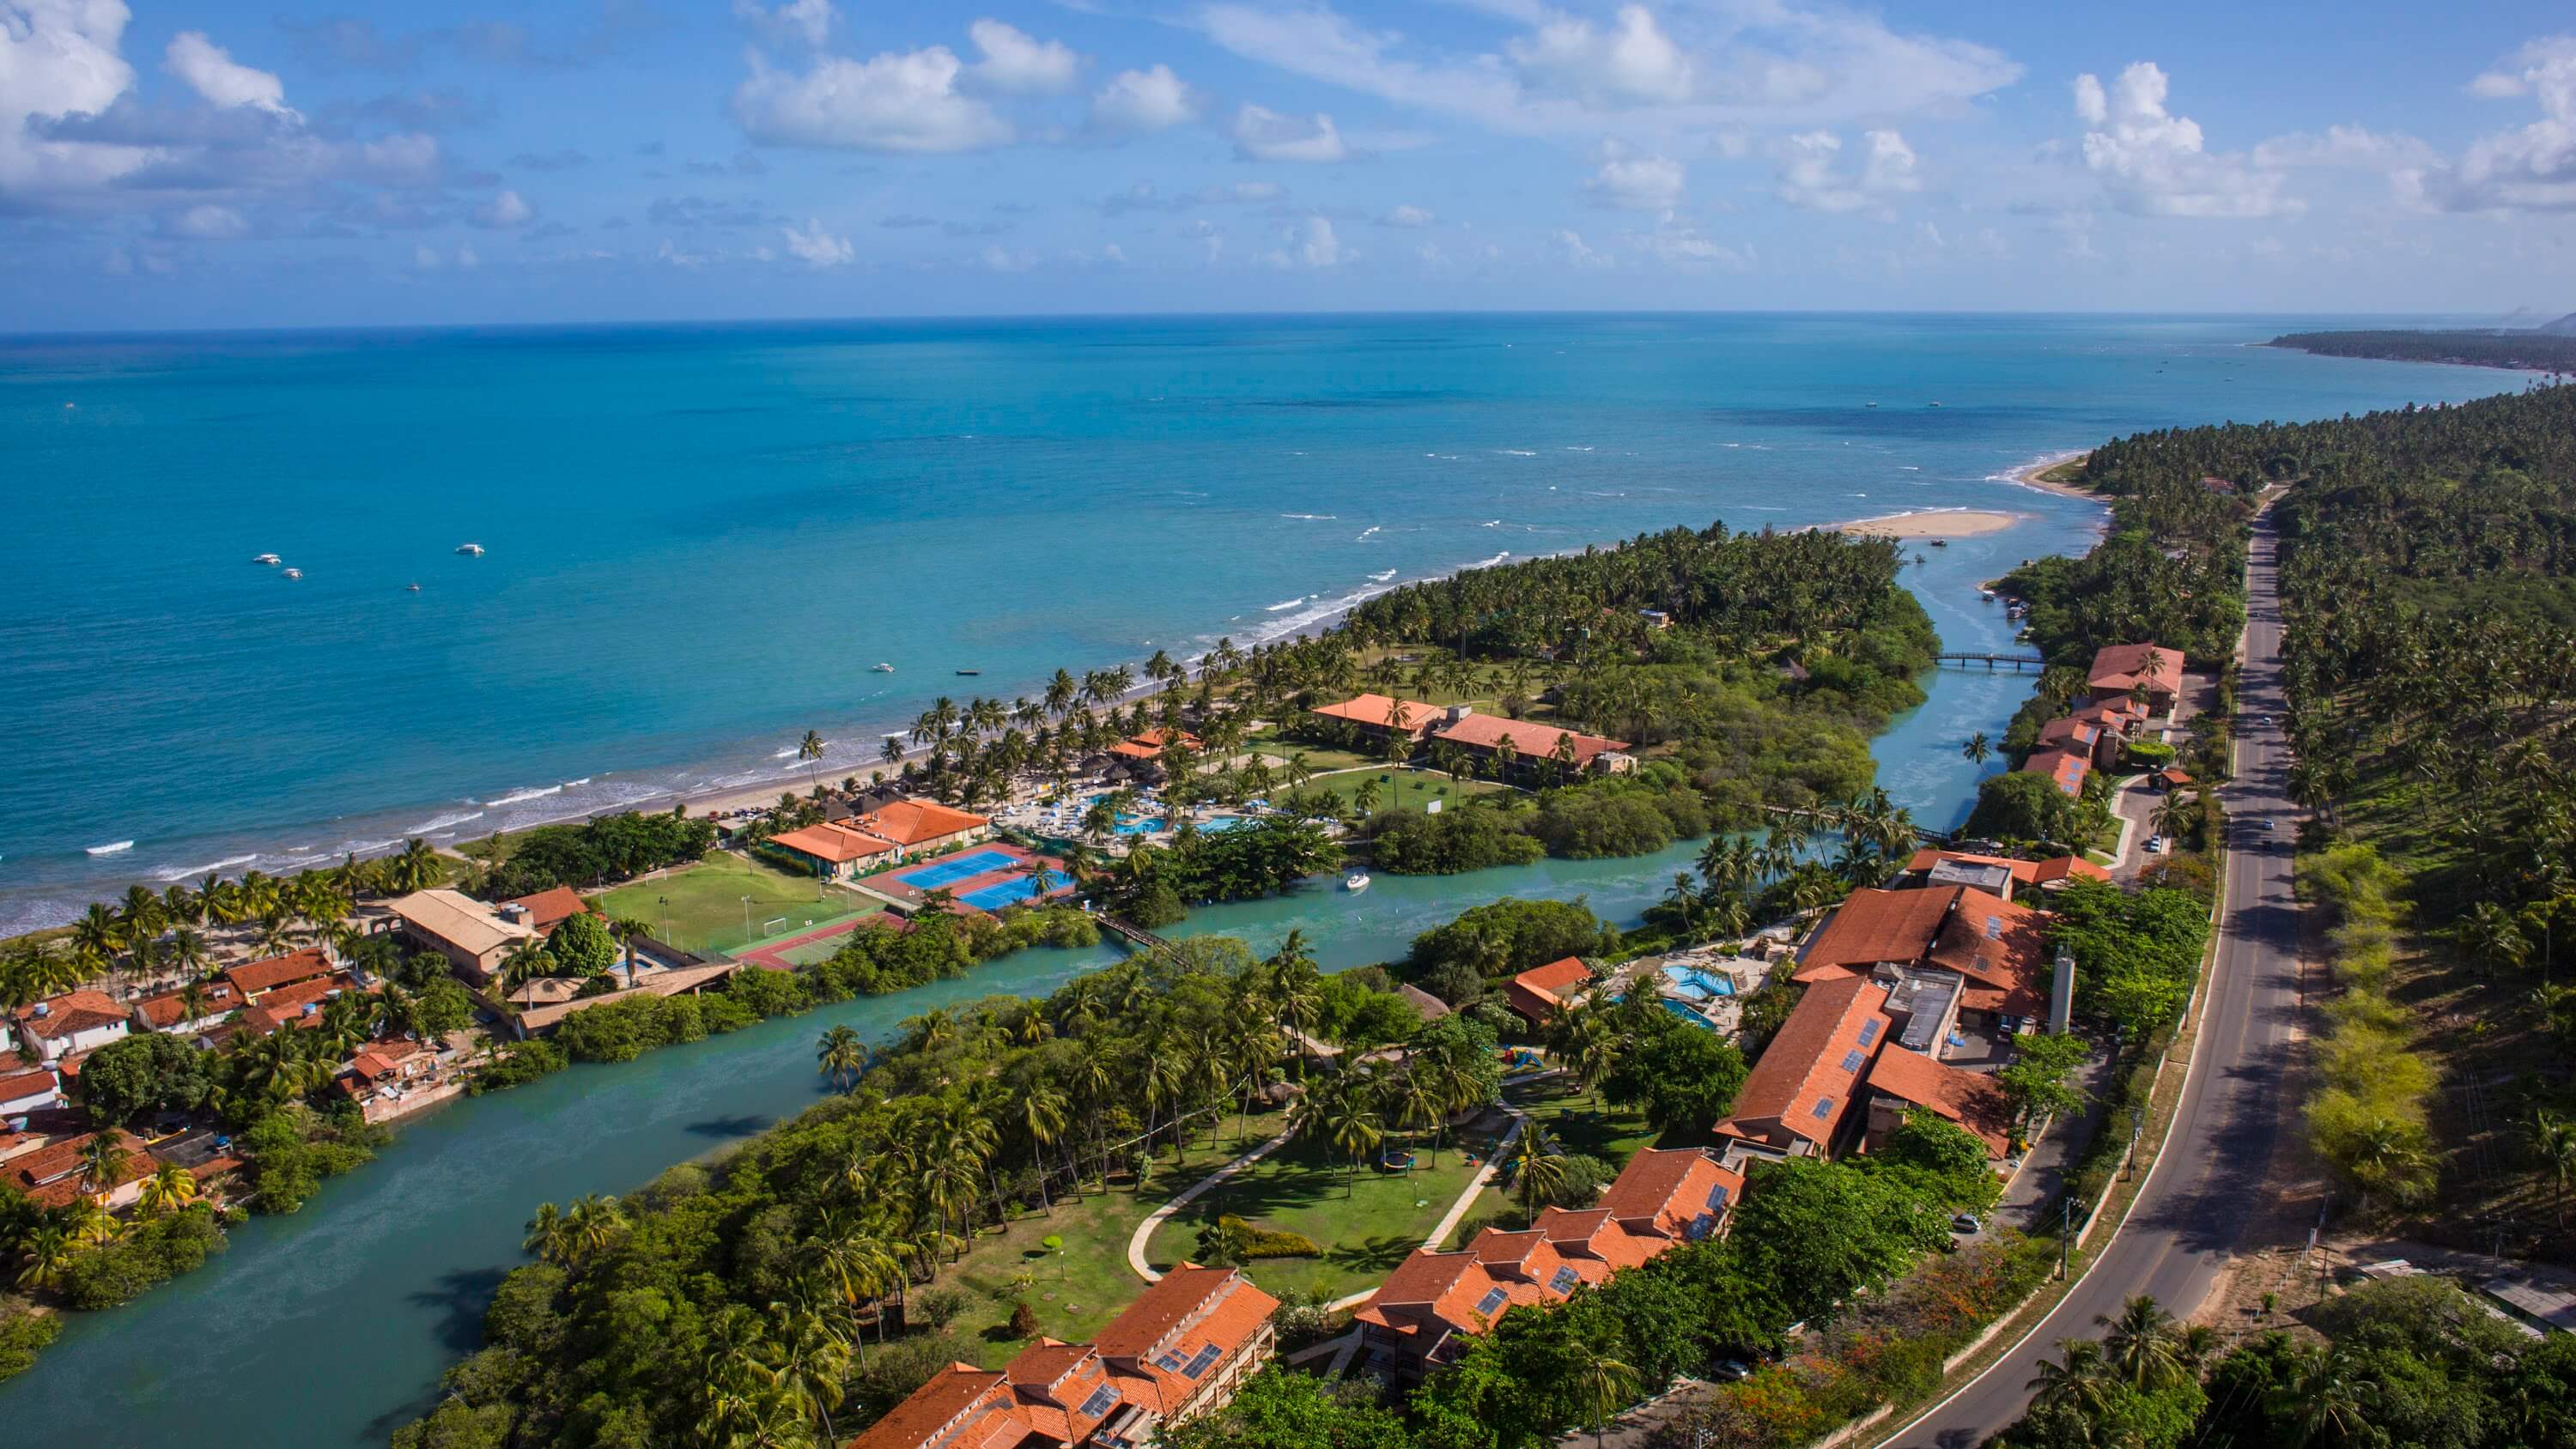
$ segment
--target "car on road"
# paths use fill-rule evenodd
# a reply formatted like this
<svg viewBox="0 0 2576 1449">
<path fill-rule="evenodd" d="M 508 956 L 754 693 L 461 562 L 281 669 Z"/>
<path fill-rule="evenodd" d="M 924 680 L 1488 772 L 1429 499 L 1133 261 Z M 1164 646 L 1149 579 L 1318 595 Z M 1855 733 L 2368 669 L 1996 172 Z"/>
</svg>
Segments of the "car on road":
<svg viewBox="0 0 2576 1449">
<path fill-rule="evenodd" d="M 1963 1212 L 1955 1216 L 1951 1221 L 1950 1226 L 1955 1233 L 1972 1234 L 1980 1231 L 1982 1224 L 1975 1215 Z"/>
<path fill-rule="evenodd" d="M 2160 836 L 2151 836 L 2145 841 L 2144 850 L 2148 853 L 2163 853 L 2166 848 L 2166 840 Z"/>
<path fill-rule="evenodd" d="M 2273 832 L 2276 828 L 2276 821 L 2269 817 L 2258 820 L 2257 825 L 2260 830 L 2267 833 Z"/>
</svg>

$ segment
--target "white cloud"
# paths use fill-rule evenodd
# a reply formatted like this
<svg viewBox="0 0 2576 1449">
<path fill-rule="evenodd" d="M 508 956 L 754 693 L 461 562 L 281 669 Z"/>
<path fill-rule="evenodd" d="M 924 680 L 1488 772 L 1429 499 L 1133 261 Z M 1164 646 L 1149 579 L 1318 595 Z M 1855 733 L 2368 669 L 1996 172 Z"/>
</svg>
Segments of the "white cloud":
<svg viewBox="0 0 2576 1449">
<path fill-rule="evenodd" d="M 1248 102 L 1239 109 L 1232 130 L 1238 156 L 1248 160 L 1325 163 L 1344 161 L 1350 152 L 1330 116 L 1318 113 L 1309 120 L 1276 112 Z"/>
<path fill-rule="evenodd" d="M 2081 146 L 2086 163 L 2123 209 L 2146 215 L 2203 218 L 2256 218 L 2297 213 L 2303 204 L 2281 194 L 2284 177 L 2278 170 L 2255 166 L 2238 156 L 2208 153 L 2198 123 L 2167 111 L 2168 76 L 2152 62 L 2137 62 L 2124 69 L 2108 89 L 2092 73 L 2078 76 L 2073 87 L 2076 113 L 2089 126 Z"/>
<path fill-rule="evenodd" d="M 1268 265 L 1282 269 L 1300 267 L 1316 270 L 1330 269 L 1356 257 L 1341 244 L 1330 221 L 1326 218 L 1309 216 L 1286 235 L 1294 251 L 1284 248 L 1270 252 L 1262 260 Z"/>
<path fill-rule="evenodd" d="M 1892 130 L 1873 130 L 1864 134 L 1867 151 L 1857 176 L 1842 174 L 1835 169 L 1844 142 L 1834 132 L 1820 130 L 1785 137 L 1776 148 L 1781 165 L 1778 192 L 1782 199 L 1801 208 L 1837 213 L 1857 211 L 1920 188 L 1916 155 L 1900 134 Z"/>
<path fill-rule="evenodd" d="M 1166 65 L 1158 64 L 1146 71 L 1130 70 L 1121 72 L 1093 97 L 1091 115 L 1094 123 L 1107 129 L 1130 132 L 1156 132 L 1196 120 L 1201 108 L 1201 98 Z"/>
<path fill-rule="evenodd" d="M 170 71 L 212 104 L 221 108 L 252 107 L 300 124 L 303 117 L 284 104 L 284 88 L 277 75 L 242 65 L 200 31 L 184 31 L 175 36 L 166 47 L 165 63 Z"/>
<path fill-rule="evenodd" d="M 2433 166 L 2399 177 L 2401 190 L 2448 210 L 2576 210 L 2576 36 L 2561 35 L 2532 41 L 2471 82 L 2471 93 L 2483 99 L 2534 99 L 2541 110 L 2540 119 L 2511 130 L 2485 135 L 2474 140 L 2455 166 Z"/>
<path fill-rule="evenodd" d="M 474 210 L 470 219 L 475 226 L 495 229 L 506 229 L 521 226 L 533 219 L 534 211 L 515 190 L 502 190 L 486 203 Z"/>
<path fill-rule="evenodd" d="M 91 115 L 103 111 L 132 86 L 133 70 L 120 56 L 121 35 L 130 15 L 121 0 L 8 0 L 0 6 L 0 193 L 87 187 L 130 173 L 147 162 L 152 153 L 138 146 L 38 139 L 27 135 L 27 122 L 36 117 Z"/>
<path fill-rule="evenodd" d="M 416 245 L 413 260 L 414 268 L 421 271 L 431 271 L 440 268 L 443 260 L 437 252 L 424 244 Z"/>
<path fill-rule="evenodd" d="M 1433 212 L 1420 207 L 1407 204 L 1395 206 L 1379 219 L 1381 225 L 1399 228 L 1420 228 L 1432 226 L 1437 221 Z"/>
<path fill-rule="evenodd" d="M 1556 246 L 1568 264 L 1579 270 L 1607 269 L 1616 265 L 1614 258 L 1590 246 L 1580 234 L 1571 230 L 1560 230 L 1555 235 Z"/>
<path fill-rule="evenodd" d="M 773 43 L 801 43 L 816 50 L 824 47 L 838 12 L 829 0 L 787 0 L 773 9 L 764 6 L 757 0 L 735 0 L 733 14 Z"/>
<path fill-rule="evenodd" d="M 1709 239 L 1693 227 L 1665 217 L 1652 232 L 1625 234 L 1623 240 L 1668 264 L 1684 270 L 1697 271 L 1710 270 L 1745 271 L 1752 269 L 1755 259 L 1751 247 L 1739 248 L 1726 246 Z"/>
<path fill-rule="evenodd" d="M 1082 64 L 1076 53 L 1059 41 L 1040 41 L 1004 22 L 987 18 L 974 21 L 968 34 L 985 58 L 973 67 L 973 78 L 986 87 L 1005 92 L 1051 94 L 1070 89 Z"/>
<path fill-rule="evenodd" d="M 233 239 L 247 235 L 250 228 L 242 213 L 233 208 L 214 204 L 202 204 L 189 208 L 177 217 L 171 228 L 182 235 L 203 239 Z"/>
<path fill-rule="evenodd" d="M 996 245 L 987 245 L 980 254 L 978 262 L 984 269 L 998 273 L 1012 273 L 1029 271 L 1037 264 L 1038 259 L 1035 253 L 1027 250 L 1011 251 Z"/>
<path fill-rule="evenodd" d="M 1511 41 L 1508 52 L 1524 71 L 1548 80 L 1592 105 L 1609 108 L 1652 103 L 1677 104 L 1691 99 L 1696 85 L 1694 61 L 1661 29 L 1651 12 L 1641 3 L 1622 6 L 1611 29 L 1598 30 L 1586 19 L 1559 16 L 1542 25 L 1531 37 Z"/>
<path fill-rule="evenodd" d="M 2399 134 L 2378 134 L 2358 126 L 2336 124 L 2322 133 L 2296 132 L 2269 139 L 2252 148 L 2251 159 L 2256 166 L 2272 168 L 2341 168 L 2371 171 L 2393 171 L 2432 164 L 2438 159 L 2430 146 L 2415 137 Z"/>
<path fill-rule="evenodd" d="M 1667 211 L 1680 203 L 1686 183 L 1686 166 L 1667 157 L 1633 155 L 1616 146 L 1605 148 L 1601 168 L 1585 184 L 1585 189 L 1601 205 L 1630 210 Z"/>
<path fill-rule="evenodd" d="M 965 67 L 945 46 L 918 51 L 884 53 L 863 62 L 841 57 L 821 57 L 803 75 L 774 69 L 756 52 L 749 57 L 751 73 L 734 92 L 733 109 L 738 122 L 753 140 L 776 144 L 922 154 L 961 152 L 1008 144 L 1014 137 L 1013 126 L 981 101 L 959 92 L 957 83 Z"/>
<path fill-rule="evenodd" d="M 819 221 L 809 219 L 806 229 L 801 231 L 791 225 L 781 230 L 789 254 L 817 270 L 851 264 L 855 259 L 854 247 L 847 237 L 831 235 Z"/>
</svg>

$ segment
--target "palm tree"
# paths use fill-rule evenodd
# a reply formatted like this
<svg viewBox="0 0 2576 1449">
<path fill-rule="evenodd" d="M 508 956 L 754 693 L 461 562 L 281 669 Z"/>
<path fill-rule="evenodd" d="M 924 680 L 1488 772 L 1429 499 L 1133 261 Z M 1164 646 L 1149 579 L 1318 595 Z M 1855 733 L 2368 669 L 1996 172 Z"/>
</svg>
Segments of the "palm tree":
<svg viewBox="0 0 2576 1449">
<path fill-rule="evenodd" d="M 1962 755 L 1973 763 L 1981 766 L 1994 752 L 1987 733 L 1978 730 L 1962 746 Z"/>
<path fill-rule="evenodd" d="M 1512 1154 L 1511 1161 L 1516 1190 L 1520 1198 L 1525 1222 L 1536 1220 L 1540 1199 L 1551 1198 L 1563 1188 L 1566 1178 L 1565 1160 L 1555 1140 L 1534 1122 L 1524 1126 Z"/>
<path fill-rule="evenodd" d="M 587 1257 L 607 1247 L 628 1223 L 615 1195 L 586 1194 L 563 1216 L 562 1221 L 570 1249 L 575 1256 Z"/>
<path fill-rule="evenodd" d="M 1589 1345 L 1576 1349 L 1580 1356 L 1574 1367 L 1574 1386 L 1583 1411 L 1586 1425 L 1596 1435 L 1596 1449 L 1602 1444 L 1607 1424 L 1635 1393 L 1638 1377 L 1636 1370 L 1624 1361 Z"/>
<path fill-rule="evenodd" d="M 856 1082 L 866 1063 L 867 1050 L 858 1033 L 847 1024 L 833 1025 L 822 1034 L 817 1053 L 819 1071 L 832 1078 L 835 1089 L 846 1092 Z"/>
<path fill-rule="evenodd" d="M 403 850 L 385 862 L 385 879 L 394 891 L 406 894 L 426 889 L 435 884 L 444 874 L 436 852 L 425 839 L 413 838 L 407 842 Z"/>
<path fill-rule="evenodd" d="M 66 1229 L 75 1241 L 93 1247 L 105 1246 L 120 1236 L 122 1229 L 119 1219 L 97 1198 L 82 1195 L 66 1208 L 64 1215 Z"/>
<path fill-rule="evenodd" d="M 69 1235 L 60 1227 L 47 1225 L 38 1227 L 24 1237 L 20 1246 L 22 1264 L 15 1280 L 20 1289 L 51 1291 L 59 1289 L 65 1272 L 78 1254 Z"/>
<path fill-rule="evenodd" d="M 1351 1161 L 1350 1191 L 1355 1191 L 1356 1174 L 1362 1156 L 1383 1141 L 1384 1133 L 1380 1115 L 1364 1092 L 1345 1088 L 1329 1093 L 1323 1113 L 1323 1127 L 1332 1145 Z"/>
<path fill-rule="evenodd" d="M 2311 1353 L 2303 1370 L 2294 1381 L 2276 1388 L 2270 1408 L 2275 1423 L 2286 1421 L 2291 1426 L 2293 1446 L 2352 1443 L 2363 1438 L 2369 1423 L 2369 1409 L 2378 1397 L 2379 1385 L 2358 1377 L 2358 1368 L 2339 1351 L 2328 1349 Z"/>
<path fill-rule="evenodd" d="M 1032 1159 L 1037 1165 L 1043 1213 L 1051 1217 L 1052 1208 L 1046 1185 L 1049 1174 L 1045 1164 L 1045 1149 L 1062 1137 L 1068 1122 L 1068 1100 L 1065 1094 L 1050 1083 L 1039 1082 L 1022 1094 L 1023 1123 L 1033 1144 Z M 1074 1184 L 1079 1191 L 1079 1174 Z"/>
<path fill-rule="evenodd" d="M 2059 1343 L 2063 1363 L 2041 1360 L 2036 1375 L 2025 1383 L 2025 1389 L 2033 1394 L 2033 1408 L 2065 1412 L 2090 1423 L 2108 1403 L 2109 1391 L 2102 1344 L 2093 1340 L 2071 1339 Z"/>
<path fill-rule="evenodd" d="M 2096 1316 L 2095 1323 L 2108 1329 L 2103 1342 L 2107 1364 L 2134 1389 L 2144 1392 L 2173 1384 L 2186 1375 L 2172 1317 L 2149 1295 L 2129 1297 L 2117 1317 Z"/>
<path fill-rule="evenodd" d="M 804 735 L 798 747 L 797 758 L 809 764 L 809 781 L 819 795 L 819 764 L 824 754 L 824 741 L 818 732 L 809 729 Z"/>
<path fill-rule="evenodd" d="M 2531 1125 L 2531 1142 L 2542 1171 L 2553 1183 L 2557 1216 L 2563 1225 L 2566 1220 L 2566 1198 L 2571 1182 L 2576 1182 L 2576 1122 L 2545 1110 L 2536 1114 Z"/>
<path fill-rule="evenodd" d="M 549 1263 L 561 1264 L 569 1261 L 574 1249 L 569 1224 L 555 1204 L 546 1201 L 540 1205 L 527 1225 L 527 1234 L 523 1241 L 523 1249 Z"/>
<path fill-rule="evenodd" d="M 176 1163 L 163 1163 L 142 1185 L 139 1205 L 145 1213 L 155 1215 L 182 1207 L 195 1200 L 199 1194 L 199 1186 L 193 1175 Z"/>
<path fill-rule="evenodd" d="M 124 1145 L 121 1132 L 110 1130 L 97 1133 L 80 1149 L 80 1175 L 84 1190 L 93 1195 L 105 1195 L 122 1184 L 131 1155 Z"/>
</svg>

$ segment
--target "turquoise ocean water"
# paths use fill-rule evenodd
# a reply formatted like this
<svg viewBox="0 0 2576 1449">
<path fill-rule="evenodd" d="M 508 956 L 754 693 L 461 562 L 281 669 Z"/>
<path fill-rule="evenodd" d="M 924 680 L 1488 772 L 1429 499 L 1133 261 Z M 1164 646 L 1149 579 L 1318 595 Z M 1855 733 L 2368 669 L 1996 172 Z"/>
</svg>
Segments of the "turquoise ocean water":
<svg viewBox="0 0 2576 1449">
<path fill-rule="evenodd" d="M 2030 515 L 2018 528 L 1924 552 L 1909 580 L 1953 648 L 1999 647 L 2011 630 L 1974 585 L 2029 555 L 2084 548 L 2102 510 L 1992 480 L 2006 466 L 2134 428 L 2234 417 L 2300 417 L 2517 387 L 2505 373 L 2316 360 L 2241 345 L 2317 319 L 1851 318 L 1381 318 L 0 343 L 0 464 L 24 545 L 0 607 L 0 792 L 6 898 L 18 919 L 44 919 L 124 872 L 389 837 L 405 825 L 481 809 L 473 830 L 769 769 L 806 726 L 862 743 L 951 687 L 962 660 L 994 691 L 1231 632 L 1239 642 L 1394 578 L 1681 524 L 1792 525 L 1914 508 L 1992 506 Z M 989 992 L 1040 994 L 1115 955 L 1037 950 L 920 990 L 852 1003 L 436 1110 L 293 1217 L 253 1219 L 208 1267 L 112 1314 L 76 1315 L 35 1369 L 0 1387 L 0 1425 L 44 1423 L 48 1439 L 106 1445 L 365 1445 L 435 1403 L 440 1369 L 477 1345 L 479 1317 L 537 1202 L 624 1190 L 815 1101 L 814 1035 L 841 1022 L 883 1041 L 911 1014 Z M 1396 956 L 1414 934 L 1497 895 L 1585 897 L 1606 917 L 1633 922 L 1696 847 L 1627 861 L 1562 862 L 1200 910 L 1178 931 L 1239 933 L 1263 949 L 1297 927 L 1333 969 Z M 1875 745 L 1882 782 L 1929 823 L 1961 819 L 1980 773 L 1956 746 L 2009 720 L 2029 677 L 1947 669 Z M 272 1412 L 220 1413 L 247 1383 L 288 1386 Z M 307 572 L 293 584 L 246 560 L 271 549 Z M 133 836 L 124 866 L 81 847 Z"/>
<path fill-rule="evenodd" d="M 2242 345 L 2321 318 L 1446 316 L 718 326 L 0 340 L 0 446 L 16 568 L 0 599 L 0 932 L 59 921 L 129 881 L 296 868 L 422 834 L 445 840 L 709 786 L 804 778 L 787 756 L 808 727 L 833 741 L 825 772 L 865 771 L 880 740 L 938 695 L 1024 693 L 1048 674 L 1290 634 L 1389 584 L 1676 525 L 1792 526 L 1921 507 L 2050 505 L 1991 476 L 2032 456 L 2133 428 L 2243 416 L 2293 417 L 2493 391 L 2514 381 L 2498 372 L 2323 360 Z M 250 561 L 273 551 L 302 579 Z"/>
</svg>

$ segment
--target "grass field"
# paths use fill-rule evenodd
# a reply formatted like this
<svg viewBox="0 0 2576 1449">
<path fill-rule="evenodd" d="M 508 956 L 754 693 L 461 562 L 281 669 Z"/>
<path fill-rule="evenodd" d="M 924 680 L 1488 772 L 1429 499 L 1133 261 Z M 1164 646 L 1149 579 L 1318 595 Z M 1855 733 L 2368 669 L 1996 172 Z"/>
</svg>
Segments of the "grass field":
<svg viewBox="0 0 2576 1449">
<path fill-rule="evenodd" d="M 1147 1259 L 1160 1268 L 1193 1256 L 1201 1229 L 1219 1214 L 1237 1214 L 1263 1228 L 1301 1233 L 1324 1248 L 1321 1257 L 1268 1259 L 1247 1265 L 1246 1274 L 1267 1292 L 1302 1291 L 1329 1301 L 1373 1286 L 1422 1243 L 1476 1171 L 1453 1143 L 1443 1148 L 1434 1167 L 1426 1145 L 1413 1172 L 1382 1172 L 1364 1164 L 1356 1175 L 1322 1143 L 1292 1142 L 1202 1197 L 1157 1230 L 1147 1245 Z"/>
<path fill-rule="evenodd" d="M 1376 768 L 1321 777 L 1314 781 L 1312 788 L 1328 790 L 1346 802 L 1353 801 L 1364 782 L 1379 781 L 1378 809 L 1422 810 L 1433 799 L 1452 804 L 1476 796 L 1508 791 L 1509 787 L 1488 780 L 1455 780 L 1437 771 L 1413 769 L 1395 770 Z"/>
<path fill-rule="evenodd" d="M 1528 1114 L 1533 1124 L 1554 1138 L 1563 1152 L 1598 1157 L 1616 1170 L 1641 1148 L 1657 1144 L 1658 1133 L 1638 1115 L 1595 1106 L 1592 1097 L 1564 1078 L 1551 1078 L 1508 1090 L 1505 1098 Z M 1473 1237 L 1484 1225 L 1497 1224 L 1516 1229 L 1523 1224 L 1517 1200 L 1501 1187 L 1489 1184 L 1467 1211 L 1446 1247 L 1455 1247 Z"/>
<path fill-rule="evenodd" d="M 964 1293 L 967 1303 L 951 1327 L 959 1342 L 985 1367 L 999 1367 L 1026 1343 L 1008 1334 L 1007 1324 L 1017 1301 L 1029 1302 L 1043 1334 L 1070 1341 L 1088 1340 L 1148 1286 L 1126 1264 L 1126 1243 L 1137 1225 L 1176 1194 L 1277 1129 L 1281 1119 L 1276 1113 L 1221 1123 L 1215 1149 L 1201 1131 L 1177 1167 L 1166 1148 L 1140 1192 L 1129 1184 L 1055 1203 L 1050 1213 L 1030 1212 L 997 1231 L 981 1233 L 960 1263 L 942 1270 L 936 1287 Z M 1062 1253 L 1050 1253 L 1042 1244 L 1050 1234 L 1062 1237 Z M 1024 1272 L 1032 1279 L 1024 1287 L 1017 1281 Z"/>
<path fill-rule="evenodd" d="M 658 936 L 683 949 L 701 953 L 734 951 L 767 935 L 803 930 L 808 919 L 818 924 L 863 908 L 865 900 L 803 876 L 793 875 L 733 852 L 717 851 L 697 863 L 669 875 L 620 887 L 599 898 L 599 906 L 613 916 L 652 924 Z M 788 924 L 765 934 L 760 928 L 766 920 L 788 916 Z M 746 928 L 745 896 L 751 897 Z"/>
</svg>

